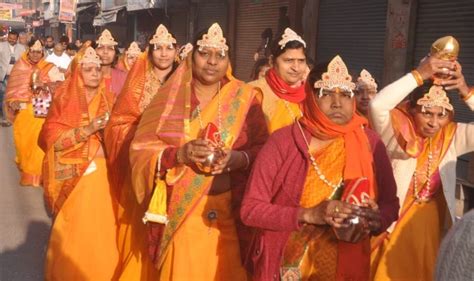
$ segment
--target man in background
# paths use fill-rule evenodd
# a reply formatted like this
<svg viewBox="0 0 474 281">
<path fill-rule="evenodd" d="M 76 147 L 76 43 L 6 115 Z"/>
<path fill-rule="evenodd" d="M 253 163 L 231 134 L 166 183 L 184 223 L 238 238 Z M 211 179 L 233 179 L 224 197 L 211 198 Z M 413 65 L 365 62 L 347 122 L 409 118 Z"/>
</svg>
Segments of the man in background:
<svg viewBox="0 0 474 281">
<path fill-rule="evenodd" d="M 48 56 L 52 54 L 53 53 L 54 45 L 54 37 L 49 35 L 49 36 L 46 37 L 45 44 L 45 55 Z"/>
<path fill-rule="evenodd" d="M 53 49 L 53 53 L 47 56 L 46 61 L 55 64 L 57 68 L 58 67 L 60 71 L 64 73 L 67 69 L 71 60 L 71 58 L 63 51 L 65 50 L 62 43 L 56 43 Z"/>
<path fill-rule="evenodd" d="M 19 34 L 14 31 L 10 31 L 7 36 L 7 41 L 3 42 L 0 42 L 0 97 L 1 111 L 0 109 L 1 116 L 1 120 L 0 122 L 1 126 L 11 126 L 10 122 L 7 121 L 5 117 L 3 103 L 3 99 L 7 83 L 8 78 L 13 67 L 13 66 L 20 57 L 25 50 L 24 46 L 18 43 Z"/>
</svg>

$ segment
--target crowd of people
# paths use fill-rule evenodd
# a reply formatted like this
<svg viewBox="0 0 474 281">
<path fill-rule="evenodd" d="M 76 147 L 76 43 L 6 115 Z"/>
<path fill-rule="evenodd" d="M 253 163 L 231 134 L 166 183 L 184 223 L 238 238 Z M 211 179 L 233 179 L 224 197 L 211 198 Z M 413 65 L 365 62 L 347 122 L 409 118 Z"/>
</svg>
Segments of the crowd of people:
<svg viewBox="0 0 474 281">
<path fill-rule="evenodd" d="M 18 42 L 18 33 L 10 32 L 7 42 L 0 43 L 0 77 L 4 83 L 3 126 L 12 125 L 21 186 L 43 186 L 46 205 L 53 218 L 45 265 L 45 280 L 412 280 L 432 280 L 437 276 L 448 276 L 449 265 L 435 268 L 443 233 L 454 223 L 456 158 L 474 150 L 474 123 L 455 123 L 452 99 L 461 99 L 474 111 L 474 88 L 467 85 L 455 53 L 442 50 L 425 57 L 414 70 L 381 89 L 367 69 L 357 70 L 358 77 L 352 77 L 343 59 L 337 55 L 330 61 L 314 63 L 307 58 L 305 41 L 293 30 L 286 28 L 272 40 L 265 40 L 264 58 L 257 53 L 253 81 L 246 83 L 233 76 L 229 56 L 229 46 L 220 26 L 215 23 L 196 36 L 193 43 L 178 42 L 165 26 L 159 25 L 143 51 L 134 41 L 122 55 L 111 32 L 104 30 L 96 41 L 76 42 L 33 39 L 25 46 Z M 457 267 L 464 276 L 473 276 L 469 268 Z M 441 39 L 437 45 L 456 41 L 451 37 Z M 456 91 L 460 96 L 448 95 L 446 91 Z"/>
</svg>

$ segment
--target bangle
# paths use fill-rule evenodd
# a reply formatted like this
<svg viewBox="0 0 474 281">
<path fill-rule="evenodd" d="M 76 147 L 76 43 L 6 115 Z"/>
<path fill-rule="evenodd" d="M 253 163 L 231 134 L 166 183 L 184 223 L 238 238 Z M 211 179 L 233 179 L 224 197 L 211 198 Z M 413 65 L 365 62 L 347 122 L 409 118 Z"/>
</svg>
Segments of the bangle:
<svg viewBox="0 0 474 281">
<path fill-rule="evenodd" d="M 462 97 L 462 100 L 465 101 L 466 101 L 471 98 L 474 94 L 474 87 L 471 87 L 470 91 L 468 93 L 465 97 Z"/>
<path fill-rule="evenodd" d="M 417 83 L 418 86 L 422 86 L 424 83 L 424 81 L 420 73 L 416 70 L 412 70 L 411 73 L 415 79 Z"/>
<path fill-rule="evenodd" d="M 244 170 L 248 169 L 250 165 L 250 160 L 248 155 L 245 151 L 241 151 L 241 152 L 244 156 L 246 160 L 246 165 L 244 166 Z"/>
</svg>

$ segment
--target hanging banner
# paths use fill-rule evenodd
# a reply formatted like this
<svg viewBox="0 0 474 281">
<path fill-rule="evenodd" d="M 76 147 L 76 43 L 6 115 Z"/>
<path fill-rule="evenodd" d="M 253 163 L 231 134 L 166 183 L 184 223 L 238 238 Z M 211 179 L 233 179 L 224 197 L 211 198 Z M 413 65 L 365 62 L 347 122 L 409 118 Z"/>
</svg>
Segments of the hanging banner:
<svg viewBox="0 0 474 281">
<path fill-rule="evenodd" d="M 75 17 L 76 11 L 76 0 L 60 0 L 60 5 L 59 14 L 58 18 L 60 22 L 73 22 Z"/>
<path fill-rule="evenodd" d="M 12 10 L 10 9 L 0 9 L 0 20 L 11 20 L 12 18 Z"/>
</svg>

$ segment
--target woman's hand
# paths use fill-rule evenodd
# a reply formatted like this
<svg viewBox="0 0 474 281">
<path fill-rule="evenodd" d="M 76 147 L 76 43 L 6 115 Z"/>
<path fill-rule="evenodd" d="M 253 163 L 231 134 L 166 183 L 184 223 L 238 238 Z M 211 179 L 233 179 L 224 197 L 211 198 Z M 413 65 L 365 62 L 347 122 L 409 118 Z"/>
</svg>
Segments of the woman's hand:
<svg viewBox="0 0 474 281">
<path fill-rule="evenodd" d="M 194 163 L 204 163 L 207 157 L 214 152 L 214 148 L 212 146 L 209 141 L 201 139 L 195 139 L 185 144 L 178 149 L 177 156 L 177 160 L 179 164 L 184 164 L 188 165 Z"/>
<path fill-rule="evenodd" d="M 224 155 L 226 155 L 222 158 L 217 160 L 217 162 L 213 165 L 211 174 L 215 175 L 224 173 L 228 173 L 232 171 L 240 169 L 246 166 L 247 164 L 247 160 L 245 156 L 243 154 L 244 152 L 226 149 L 225 151 L 224 149 Z"/>
<path fill-rule="evenodd" d="M 361 208 L 360 218 L 361 216 L 367 220 L 367 227 L 370 232 L 375 233 L 379 233 L 381 226 L 381 217 L 379 208 L 377 203 L 372 199 L 368 199 L 368 201 L 364 203 L 363 204 L 362 206 L 366 208 Z"/>
<path fill-rule="evenodd" d="M 298 216 L 300 222 L 304 223 L 320 225 L 329 225 L 336 228 L 348 227 L 350 225 L 348 220 L 358 215 L 360 211 L 360 207 L 352 204 L 347 203 L 337 200 L 327 200 L 312 208 L 306 208 L 300 209 Z"/>
<path fill-rule="evenodd" d="M 436 74 L 441 75 L 451 75 L 451 72 L 455 71 L 456 66 L 455 62 L 438 59 L 433 56 L 429 56 L 422 59 L 419 65 L 416 69 L 423 79 L 423 80 L 427 80 L 431 78 Z"/>
<path fill-rule="evenodd" d="M 87 126 L 84 128 L 85 132 L 89 135 L 91 135 L 100 130 L 105 128 L 109 120 L 109 114 L 105 114 L 103 115 L 93 119 L 91 123 Z"/>
<path fill-rule="evenodd" d="M 469 93 L 469 89 L 470 90 L 465 80 L 464 76 L 462 72 L 462 66 L 456 60 L 455 65 L 455 70 L 450 72 L 449 75 L 453 77 L 450 79 L 443 80 L 442 79 L 441 84 L 447 91 L 456 89 L 458 90 L 460 95 L 464 98 L 465 96 L 466 98 Z"/>
<path fill-rule="evenodd" d="M 16 100 L 14 101 L 12 101 L 8 103 L 8 105 L 11 109 L 13 111 L 19 111 L 21 108 L 21 103 L 23 102 Z"/>
</svg>

